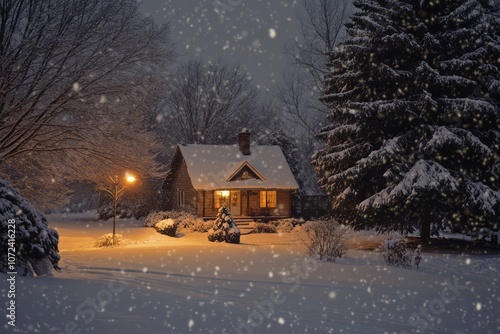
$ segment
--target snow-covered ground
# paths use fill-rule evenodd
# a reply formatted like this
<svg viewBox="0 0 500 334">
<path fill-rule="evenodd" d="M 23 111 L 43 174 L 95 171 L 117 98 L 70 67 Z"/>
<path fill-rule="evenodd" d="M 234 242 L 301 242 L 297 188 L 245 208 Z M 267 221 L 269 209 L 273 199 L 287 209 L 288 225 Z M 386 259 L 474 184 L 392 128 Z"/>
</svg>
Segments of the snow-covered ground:
<svg viewBox="0 0 500 334">
<path fill-rule="evenodd" d="M 346 256 L 335 263 L 319 262 L 305 256 L 305 248 L 300 241 L 300 232 L 285 234 L 260 234 L 242 235 L 240 245 L 209 243 L 206 234 L 180 231 L 177 238 L 160 235 L 152 228 L 145 228 L 132 220 L 118 220 L 117 230 L 124 238 L 123 244 L 112 248 L 94 248 L 93 244 L 98 237 L 111 231 L 111 222 L 93 222 L 91 214 L 48 215 L 49 226 L 56 228 L 60 234 L 61 271 L 50 277 L 16 277 L 16 327 L 9 326 L 6 319 L 0 328 L 2 333 L 224 333 L 500 333 L 500 257 L 491 255 L 478 256 L 441 253 L 423 253 L 423 262 L 417 271 L 385 266 L 375 251 L 351 249 Z M 351 242 L 374 243 L 383 237 L 364 233 L 351 235 Z M 7 290 L 6 275 L 2 274 L 2 301 L 6 300 Z M 2 308 L 6 314 L 7 302 L 2 302 Z"/>
</svg>

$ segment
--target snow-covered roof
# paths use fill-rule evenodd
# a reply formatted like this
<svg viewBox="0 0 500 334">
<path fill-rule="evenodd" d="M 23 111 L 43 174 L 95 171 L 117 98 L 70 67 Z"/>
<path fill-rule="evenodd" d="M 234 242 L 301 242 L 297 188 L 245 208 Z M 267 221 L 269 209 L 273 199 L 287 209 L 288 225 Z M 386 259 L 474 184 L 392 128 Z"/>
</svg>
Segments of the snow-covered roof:
<svg viewBox="0 0 500 334">
<path fill-rule="evenodd" d="M 238 145 L 179 145 L 178 149 L 181 153 L 186 163 L 188 171 L 193 187 L 198 190 L 235 189 L 287 189 L 294 190 L 298 189 L 298 185 L 293 175 L 282 151 L 279 146 L 251 146 L 251 155 L 243 155 L 239 149 Z M 247 167 L 258 176 L 246 179 L 235 179 L 234 175 L 238 173 L 243 167 Z"/>
</svg>

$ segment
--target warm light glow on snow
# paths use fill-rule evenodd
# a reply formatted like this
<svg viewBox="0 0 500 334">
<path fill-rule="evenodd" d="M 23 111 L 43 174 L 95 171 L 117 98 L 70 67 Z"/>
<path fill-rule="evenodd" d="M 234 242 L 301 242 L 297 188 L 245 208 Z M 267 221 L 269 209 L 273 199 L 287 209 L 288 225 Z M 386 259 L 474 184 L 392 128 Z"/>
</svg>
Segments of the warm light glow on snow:
<svg viewBox="0 0 500 334">
<path fill-rule="evenodd" d="M 16 304 L 27 305 L 34 300 L 41 308 L 29 315 L 19 314 L 20 323 L 39 323 L 54 327 L 74 322 L 81 332 L 108 333 L 121 326 L 121 334 L 138 333 L 135 323 L 140 321 L 148 324 L 150 332 L 174 332 L 166 329 L 166 325 L 176 326 L 176 333 L 261 333 L 284 334 L 301 331 L 304 320 L 318 327 L 317 333 L 328 333 L 332 327 L 341 332 L 369 333 L 367 325 L 375 324 L 391 332 L 424 332 L 412 323 L 427 324 L 426 334 L 439 326 L 454 333 L 463 332 L 483 333 L 496 326 L 496 299 L 499 294 L 497 284 L 489 284 L 500 275 L 500 259 L 496 256 L 475 256 L 467 266 L 463 254 L 424 253 L 425 260 L 419 269 L 407 269 L 383 265 L 378 251 L 352 248 L 337 263 L 322 261 L 308 257 L 302 240 L 305 232 L 300 224 L 295 231 L 280 234 L 254 233 L 241 236 L 243 241 L 239 246 L 207 242 L 207 233 L 194 232 L 184 227 L 176 238 L 158 234 L 154 228 L 140 228 L 136 219 L 120 219 L 117 228 L 117 233 L 124 236 L 122 243 L 112 248 L 94 248 L 95 240 L 110 229 L 107 222 L 95 222 L 95 211 L 48 215 L 49 226 L 56 227 L 59 233 L 63 270 L 46 279 L 24 279 L 23 288 L 16 296 Z M 382 242 L 385 236 L 372 231 L 352 231 L 350 237 L 354 244 L 369 245 Z M 82 314 L 89 315 L 96 313 L 95 319 L 87 325 Z M 443 237 L 456 237 L 463 241 L 461 234 L 443 233 Z M 49 315 L 57 311 L 60 316 L 56 319 Z M 235 327 L 228 328 L 231 315 Z M 134 317 L 120 316 L 126 312 Z"/>
</svg>

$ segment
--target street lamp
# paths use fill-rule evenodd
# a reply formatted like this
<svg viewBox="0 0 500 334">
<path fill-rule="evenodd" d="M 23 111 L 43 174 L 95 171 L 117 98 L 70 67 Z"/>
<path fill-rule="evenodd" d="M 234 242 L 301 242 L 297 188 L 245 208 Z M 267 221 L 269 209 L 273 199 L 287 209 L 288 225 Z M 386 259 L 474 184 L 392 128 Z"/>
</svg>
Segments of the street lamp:
<svg viewBox="0 0 500 334">
<path fill-rule="evenodd" d="M 135 182 L 136 178 L 132 175 L 127 172 L 125 178 L 126 183 L 122 185 L 121 181 L 116 174 L 115 177 L 109 176 L 109 180 L 110 180 L 112 185 L 110 188 L 102 187 L 100 189 L 105 191 L 110 194 L 113 198 L 113 222 L 112 243 L 114 247 L 115 241 L 115 237 L 116 215 L 117 205 L 119 200 L 122 196 L 127 185 L 127 183 L 131 183 Z"/>
</svg>

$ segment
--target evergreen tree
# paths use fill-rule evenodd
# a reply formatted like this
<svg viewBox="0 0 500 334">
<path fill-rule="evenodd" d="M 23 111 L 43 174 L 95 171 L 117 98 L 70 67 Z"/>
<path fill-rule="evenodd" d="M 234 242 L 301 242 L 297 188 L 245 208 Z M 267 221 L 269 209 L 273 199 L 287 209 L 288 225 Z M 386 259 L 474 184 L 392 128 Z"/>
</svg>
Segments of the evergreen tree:
<svg viewBox="0 0 500 334">
<path fill-rule="evenodd" d="M 331 71 L 326 77 L 323 99 L 330 106 L 329 124 L 316 134 L 326 145 L 313 156 L 313 162 L 321 176 L 320 183 L 332 199 L 333 212 L 346 223 L 358 228 L 375 227 L 381 232 L 397 230 L 407 234 L 418 227 L 424 240 L 448 225 L 461 230 L 483 227 L 497 227 L 500 208 L 499 178 L 498 171 L 500 138 L 498 92 L 498 56 L 491 56 L 493 51 L 498 55 L 498 19 L 491 16 L 487 21 L 481 13 L 484 8 L 477 0 L 462 0 L 417 1 L 413 0 L 358 0 L 353 3 L 358 9 L 346 25 L 348 37 L 330 56 L 329 63 Z"/>
<path fill-rule="evenodd" d="M 303 172 L 303 167 L 302 163 L 306 160 L 301 157 L 296 143 L 293 138 L 288 135 L 282 130 L 277 129 L 272 131 L 268 132 L 261 136 L 258 140 L 258 145 L 275 145 L 280 147 L 291 170 L 296 180 L 299 185 L 299 191 L 304 191 L 305 176 Z"/>
<path fill-rule="evenodd" d="M 19 193 L 11 184 L 0 177 L 0 246 L 2 250 L 0 254 L 0 272 L 4 273 L 15 272 L 20 276 L 40 276 L 52 274 L 52 269 L 60 270 L 58 264 L 60 260 L 60 256 L 58 252 L 59 235 L 57 231 L 49 227 L 45 216 L 35 208 L 23 197 Z"/>
<path fill-rule="evenodd" d="M 219 209 L 213 228 L 208 231 L 208 240 L 212 242 L 223 242 L 239 244 L 240 242 L 240 235 L 241 233 L 231 214 L 229 209 L 224 205 Z"/>
</svg>

